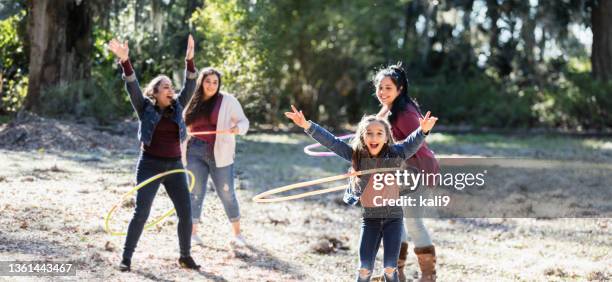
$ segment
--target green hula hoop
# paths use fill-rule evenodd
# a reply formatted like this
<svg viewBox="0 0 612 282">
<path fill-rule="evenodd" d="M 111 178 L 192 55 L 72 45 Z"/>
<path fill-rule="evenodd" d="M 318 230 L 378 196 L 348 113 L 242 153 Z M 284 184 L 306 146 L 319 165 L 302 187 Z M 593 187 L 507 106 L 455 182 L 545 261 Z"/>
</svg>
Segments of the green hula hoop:
<svg viewBox="0 0 612 282">
<path fill-rule="evenodd" d="M 185 173 L 189 175 L 191 180 L 188 189 L 190 193 L 193 189 L 195 184 L 195 177 L 192 172 L 186 169 L 176 169 L 168 171 L 156 175 L 144 181 L 122 196 L 120 201 L 113 206 L 109 211 L 105 217 L 104 228 L 107 233 L 113 236 L 124 236 L 128 234 L 125 232 L 119 232 L 111 230 L 110 226 L 110 222 L 111 216 L 118 208 L 121 203 L 134 193 L 144 187 L 148 184 L 158 179 L 171 174 L 180 173 Z M 150 223 L 144 226 L 144 230 L 148 229 L 156 225 L 166 218 L 171 215 L 175 212 L 174 207 L 161 216 L 157 218 Z"/>
</svg>

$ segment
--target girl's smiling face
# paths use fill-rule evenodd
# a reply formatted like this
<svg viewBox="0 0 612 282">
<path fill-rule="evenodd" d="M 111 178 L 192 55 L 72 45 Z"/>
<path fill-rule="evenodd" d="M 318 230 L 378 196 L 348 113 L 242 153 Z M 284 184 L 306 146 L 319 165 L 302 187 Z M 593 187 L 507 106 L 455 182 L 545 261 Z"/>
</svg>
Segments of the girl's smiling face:
<svg viewBox="0 0 612 282">
<path fill-rule="evenodd" d="M 377 156 L 382 149 L 384 144 L 387 143 L 389 137 L 388 137 L 386 132 L 385 127 L 381 122 L 375 121 L 368 124 L 364 133 L 363 138 L 365 144 L 371 156 Z"/>
<path fill-rule="evenodd" d="M 385 105 L 391 105 L 395 99 L 399 96 L 400 92 L 398 88 L 390 77 L 384 77 L 377 85 L 376 95 L 379 101 L 380 102 Z"/>
</svg>

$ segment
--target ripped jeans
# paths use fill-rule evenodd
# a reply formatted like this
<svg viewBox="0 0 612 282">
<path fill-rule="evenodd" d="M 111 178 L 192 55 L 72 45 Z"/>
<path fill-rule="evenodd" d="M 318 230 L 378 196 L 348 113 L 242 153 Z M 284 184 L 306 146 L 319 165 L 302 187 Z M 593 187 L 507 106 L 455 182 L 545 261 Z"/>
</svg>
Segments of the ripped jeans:
<svg viewBox="0 0 612 282">
<path fill-rule="evenodd" d="M 381 242 L 384 242 L 384 255 L 383 264 L 384 268 L 397 268 L 397 260 L 399 256 L 401 242 L 401 238 L 404 228 L 402 218 L 363 218 L 362 223 L 359 254 L 360 264 L 360 270 L 368 270 L 368 275 L 361 275 L 358 273 L 356 282 L 369 281 L 373 271 L 376 255 L 380 246 Z M 390 276 L 384 275 L 386 281 L 399 281 L 397 270 Z"/>
<path fill-rule="evenodd" d="M 187 149 L 187 169 L 194 174 L 196 183 L 191 194 L 191 213 L 193 223 L 199 223 L 203 205 L 206 194 L 208 178 L 210 174 L 216 191 L 223 205 L 226 214 L 230 222 L 237 222 L 240 218 L 239 205 L 236 196 L 234 185 L 234 175 L 233 164 L 223 167 L 216 167 L 213 150 L 211 145 L 196 138 L 190 140 Z"/>
</svg>

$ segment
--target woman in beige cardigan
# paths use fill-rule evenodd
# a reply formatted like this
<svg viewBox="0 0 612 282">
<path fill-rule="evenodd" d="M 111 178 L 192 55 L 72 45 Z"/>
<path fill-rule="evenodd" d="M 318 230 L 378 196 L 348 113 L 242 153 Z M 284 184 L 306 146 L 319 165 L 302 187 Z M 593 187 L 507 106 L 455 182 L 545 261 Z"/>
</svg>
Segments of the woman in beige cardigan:
<svg viewBox="0 0 612 282">
<path fill-rule="evenodd" d="M 234 187 L 234 160 L 236 143 L 235 138 L 236 134 L 244 135 L 248 131 L 249 123 L 238 100 L 231 95 L 220 91 L 221 83 L 221 73 L 212 68 L 203 69 L 198 77 L 194 95 L 186 106 L 184 117 L 189 132 L 216 131 L 230 132 L 233 134 L 197 134 L 188 137 L 187 141 L 183 143 L 184 160 L 188 169 L 194 173 L 196 180 L 196 184 L 191 194 L 192 221 L 193 221 L 192 241 L 197 244 L 204 244 L 197 234 L 197 226 L 200 222 L 200 217 L 205 196 L 208 177 L 210 175 L 216 191 L 223 205 L 226 214 L 231 224 L 234 237 L 229 243 L 234 247 L 239 247 L 247 245 L 240 231 L 240 211 Z"/>
</svg>

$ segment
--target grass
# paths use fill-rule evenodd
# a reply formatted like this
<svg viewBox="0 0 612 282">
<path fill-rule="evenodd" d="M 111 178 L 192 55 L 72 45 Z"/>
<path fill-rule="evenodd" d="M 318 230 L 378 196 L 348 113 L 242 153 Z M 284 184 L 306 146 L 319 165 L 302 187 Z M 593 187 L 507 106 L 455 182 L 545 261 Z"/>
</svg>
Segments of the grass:
<svg viewBox="0 0 612 282">
<path fill-rule="evenodd" d="M 543 135 L 519 136 L 508 136 L 496 134 L 451 134 L 435 133 L 428 137 L 427 141 L 430 146 L 436 153 L 443 154 L 447 154 L 460 152 L 469 154 L 478 152 L 488 156 L 506 156 L 525 157 L 548 158 L 562 160 L 585 160 L 605 162 L 610 162 L 612 159 L 612 138 L 592 138 L 570 137 Z M 458 148 L 464 148 L 459 151 Z"/>
<path fill-rule="evenodd" d="M 222 207 L 214 192 L 208 191 L 201 230 L 206 246 L 193 246 L 193 257 L 205 267 L 198 273 L 177 269 L 176 218 L 171 218 L 152 230 L 144 231 L 133 261 L 133 272 L 127 274 L 116 272 L 124 237 L 107 236 L 102 229 L 103 216 L 122 194 L 132 188 L 137 154 L 120 151 L 81 152 L 19 152 L 0 149 L 0 237 L 0 260 L 18 259 L 27 260 L 43 259 L 77 261 L 79 268 L 77 280 L 113 281 L 172 280 L 237 281 L 352 281 L 358 257 L 360 218 L 360 209 L 337 203 L 342 193 L 334 193 L 288 202 L 269 204 L 256 204 L 250 200 L 256 194 L 278 186 L 344 173 L 348 167 L 348 163 L 336 157 L 319 158 L 306 156 L 302 149 L 314 141 L 304 134 L 252 134 L 239 138 L 236 161 L 237 193 L 241 207 L 243 232 L 252 247 L 234 254 L 227 249 L 230 229 Z M 513 219 L 482 218 L 478 219 L 424 219 L 437 247 L 439 281 L 604 281 L 612 277 L 610 271 L 612 242 L 609 236 L 610 220 L 605 218 L 559 219 Z M 437 154 L 525 156 L 558 159 L 582 159 L 612 162 L 610 139 L 566 138 L 545 136 L 509 137 L 491 134 L 475 135 L 455 135 L 435 133 L 427 139 Z M 329 237 L 340 240 L 349 249 L 325 254 L 314 252 L 311 246 Z M 161 188 L 151 214 L 151 219 L 172 206 L 170 202 Z M 132 207 L 123 207 L 117 213 L 118 228 L 124 227 L 132 212 Z M 415 256 L 411 253 L 408 259 L 407 273 L 410 278 L 418 269 Z M 378 254 L 376 272 L 381 270 L 382 249 Z"/>
</svg>

